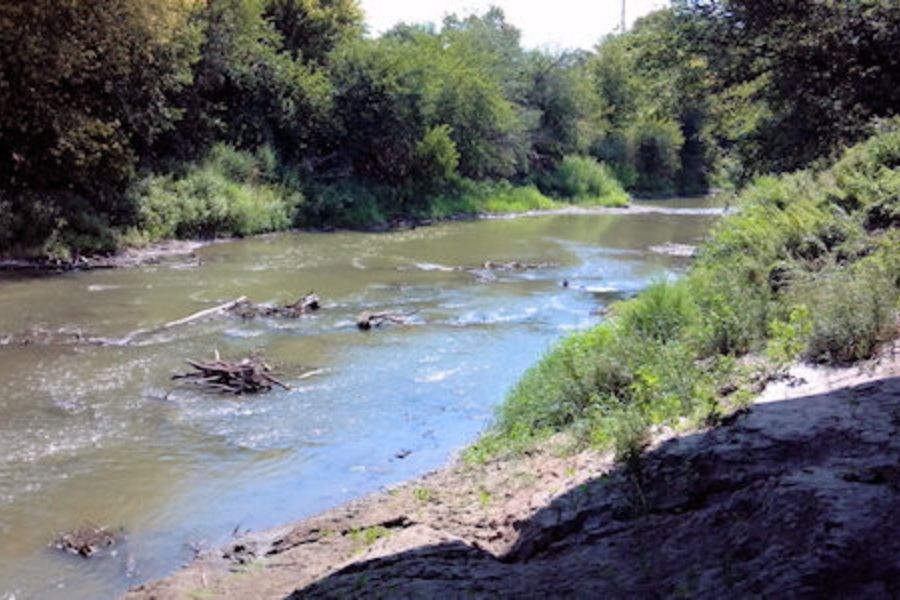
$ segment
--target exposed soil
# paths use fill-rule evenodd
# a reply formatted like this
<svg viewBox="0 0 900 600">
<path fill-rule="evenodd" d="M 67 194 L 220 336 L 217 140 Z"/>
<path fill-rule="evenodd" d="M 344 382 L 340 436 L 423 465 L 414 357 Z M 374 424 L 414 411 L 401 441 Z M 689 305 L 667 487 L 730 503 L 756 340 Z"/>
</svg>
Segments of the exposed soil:
<svg viewBox="0 0 900 600">
<path fill-rule="evenodd" d="M 359 597 L 380 593 L 394 597 L 527 596 L 655 597 L 659 596 L 898 597 L 900 587 L 900 344 L 894 344 L 872 363 L 848 369 L 797 368 L 790 379 L 770 385 L 751 409 L 734 416 L 715 429 L 659 436 L 639 464 L 630 469 L 615 465 L 611 456 L 588 451 L 567 457 L 556 443 L 528 456 L 469 466 L 458 463 L 397 488 L 356 501 L 290 527 L 249 535 L 202 557 L 172 577 L 132 589 L 130 598 L 228 597 L 232 598 Z"/>
<path fill-rule="evenodd" d="M 214 241 L 195 241 L 172 240 L 139 248 L 127 248 L 113 255 L 79 256 L 70 261 L 43 259 L 0 259 L 0 271 L 15 272 L 53 273 L 90 270 L 127 268 L 150 264 L 156 264 L 166 259 L 181 257 L 189 257 L 195 260 L 194 251 Z"/>
</svg>

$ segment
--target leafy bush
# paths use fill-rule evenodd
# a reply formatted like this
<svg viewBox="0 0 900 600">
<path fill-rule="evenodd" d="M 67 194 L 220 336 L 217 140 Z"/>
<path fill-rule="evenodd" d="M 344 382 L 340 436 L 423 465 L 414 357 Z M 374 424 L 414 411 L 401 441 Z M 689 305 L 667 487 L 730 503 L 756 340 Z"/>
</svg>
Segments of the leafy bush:
<svg viewBox="0 0 900 600">
<path fill-rule="evenodd" d="M 690 333 L 699 355 L 703 357 L 718 355 L 739 355 L 753 350 L 758 341 L 764 337 L 771 309 L 771 294 L 763 277 L 756 269 L 752 260 L 743 256 L 711 266 L 707 264 L 695 268 L 688 280 L 692 296 L 695 300 L 699 316 Z"/>
<path fill-rule="evenodd" d="M 638 175 L 633 165 L 629 160 L 628 149 L 628 140 L 624 135 L 608 134 L 596 141 L 590 148 L 590 154 L 602 163 L 607 165 L 615 177 L 625 189 L 632 189 L 637 182 Z"/>
<path fill-rule="evenodd" d="M 291 226 L 296 208 L 302 199 L 301 194 L 264 182 L 273 178 L 271 163 L 267 164 L 254 155 L 220 145 L 213 148 L 207 160 L 190 170 L 183 176 L 152 176 L 140 182 L 132 191 L 139 208 L 139 226 L 148 241 L 170 238 L 209 238 L 221 236 L 243 236 L 284 229 Z"/>
<path fill-rule="evenodd" d="M 643 293 L 632 301 L 622 306 L 619 312 L 619 319 L 622 327 L 637 336 L 659 342 L 677 339 L 682 329 L 694 322 L 697 317 L 697 307 L 692 297 L 690 288 L 683 284 L 675 284 L 663 281 L 652 285 Z"/>
<path fill-rule="evenodd" d="M 776 318 L 769 326 L 769 340 L 766 350 L 767 359 L 776 372 L 782 371 L 800 357 L 812 332 L 812 321 L 809 309 L 805 304 L 798 304 L 792 308 L 787 322 Z"/>
<path fill-rule="evenodd" d="M 888 269 L 872 261 L 863 261 L 848 271 L 836 268 L 819 275 L 799 286 L 795 293 L 798 299 L 806 299 L 812 308 L 812 322 L 806 350 L 807 357 L 812 360 L 833 363 L 848 363 L 871 357 L 878 343 L 895 331 L 897 310 L 900 297 L 895 279 Z"/>
<path fill-rule="evenodd" d="M 627 205 L 628 197 L 621 185 L 605 166 L 588 157 L 572 155 L 567 155 L 563 160 L 556 171 L 550 175 L 537 178 L 539 188 L 548 195 L 577 203 L 600 205 Z"/>
<path fill-rule="evenodd" d="M 654 193 L 673 193 L 676 189 L 676 176 L 681 166 L 680 152 L 685 140 L 677 123 L 672 121 L 654 120 L 639 121 L 630 132 L 631 140 L 629 150 L 632 164 L 637 175 L 635 188 L 640 191 Z"/>
<path fill-rule="evenodd" d="M 451 136 L 452 129 L 446 125 L 440 125 L 429 130 L 416 147 L 414 165 L 416 175 L 425 189 L 440 189 L 455 175 L 459 162 L 460 155 Z"/>
<path fill-rule="evenodd" d="M 353 180 L 351 179 L 328 184 L 319 184 L 310 186 L 306 193 L 308 200 L 299 206 L 297 221 L 300 226 L 329 227 L 344 227 L 354 229 L 370 227 L 384 223 L 386 219 L 380 206 L 400 204 L 395 198 L 395 191 L 387 186 Z"/>
</svg>

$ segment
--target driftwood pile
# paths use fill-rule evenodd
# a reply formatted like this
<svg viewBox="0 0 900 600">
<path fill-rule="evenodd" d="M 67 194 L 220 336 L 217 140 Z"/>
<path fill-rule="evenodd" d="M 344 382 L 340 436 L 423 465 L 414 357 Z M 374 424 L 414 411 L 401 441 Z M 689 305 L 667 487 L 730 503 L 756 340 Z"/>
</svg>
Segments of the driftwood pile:
<svg viewBox="0 0 900 600">
<path fill-rule="evenodd" d="M 119 541 L 121 532 L 116 532 L 94 524 L 88 523 L 81 527 L 61 534 L 53 541 L 52 546 L 59 550 L 85 558 L 89 558 L 104 549 L 113 546 Z"/>
<path fill-rule="evenodd" d="M 320 300 L 318 296 L 312 292 L 302 297 L 294 303 L 280 306 L 257 305 L 247 300 L 246 298 L 230 307 L 228 311 L 245 319 L 251 319 L 257 317 L 271 317 L 298 318 L 304 315 L 307 315 L 320 309 Z"/>
<path fill-rule="evenodd" d="M 280 381 L 270 374 L 271 368 L 264 362 L 256 357 L 246 358 L 238 362 L 230 362 L 221 360 L 216 352 L 215 360 L 208 362 L 186 361 L 194 370 L 184 374 L 176 374 L 172 376 L 172 380 L 181 380 L 186 383 L 197 385 L 209 391 L 239 395 L 258 393 L 268 391 L 277 386 L 290 391 L 290 386 Z"/>
</svg>

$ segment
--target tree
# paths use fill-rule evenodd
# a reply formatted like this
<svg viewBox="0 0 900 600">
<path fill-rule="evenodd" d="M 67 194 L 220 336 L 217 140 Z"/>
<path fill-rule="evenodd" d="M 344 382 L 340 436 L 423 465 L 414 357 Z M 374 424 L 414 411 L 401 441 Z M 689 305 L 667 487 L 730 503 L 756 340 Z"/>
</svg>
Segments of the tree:
<svg viewBox="0 0 900 600">
<path fill-rule="evenodd" d="M 798 0 L 789 3 L 775 0 L 677 0 L 675 10 L 690 32 L 693 46 L 707 57 L 721 95 L 740 87 L 751 94 L 749 101 L 767 105 L 753 137 L 756 146 L 742 156 L 754 172 L 795 169 L 865 135 L 866 125 L 873 117 L 895 115 L 900 105 L 900 5 L 895 2 Z"/>
<path fill-rule="evenodd" d="M 263 0 L 211 0 L 194 14 L 193 19 L 204 35 L 199 59 L 194 68 L 194 84 L 179 99 L 187 107 L 184 124 L 173 138 L 166 140 L 169 151 L 174 154 L 187 151 L 186 159 L 199 155 L 215 141 L 226 141 L 242 148 L 252 148 L 269 143 L 279 150 L 285 160 L 299 161 L 313 146 L 316 133 L 331 111 L 331 89 L 326 72 L 294 59 L 290 53 L 284 51 L 281 35 L 265 17 Z"/>
<path fill-rule="evenodd" d="M 325 64 L 328 54 L 336 47 L 359 36 L 362 31 L 363 14 L 357 0 L 267 0 L 265 8 L 265 18 L 270 21 L 281 36 L 284 48 L 290 52 L 294 58 L 305 63 Z"/>
<path fill-rule="evenodd" d="M 156 138 L 176 125 L 181 113 L 169 100 L 191 81 L 190 65 L 196 58 L 199 37 L 186 26 L 185 14 L 175 2 L 131 0 L 111 0 L 107 2 L 36 0 L 32 2 L 0 2 L 0 185 L 14 189 L 83 195 L 91 198 L 92 209 L 115 220 L 123 218 L 129 208 L 120 204 L 120 194 L 129 181 L 138 160 L 148 155 Z"/>
</svg>

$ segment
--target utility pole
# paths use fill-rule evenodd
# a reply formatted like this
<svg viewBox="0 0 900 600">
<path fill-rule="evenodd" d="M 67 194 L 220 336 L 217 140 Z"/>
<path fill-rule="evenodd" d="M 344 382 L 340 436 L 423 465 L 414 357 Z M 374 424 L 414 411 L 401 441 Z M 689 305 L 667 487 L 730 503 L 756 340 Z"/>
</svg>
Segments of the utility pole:
<svg viewBox="0 0 900 600">
<path fill-rule="evenodd" d="M 626 33 L 626 28 L 627 24 L 626 17 L 626 0 L 622 0 L 621 15 L 620 29 L 622 34 Z"/>
</svg>

